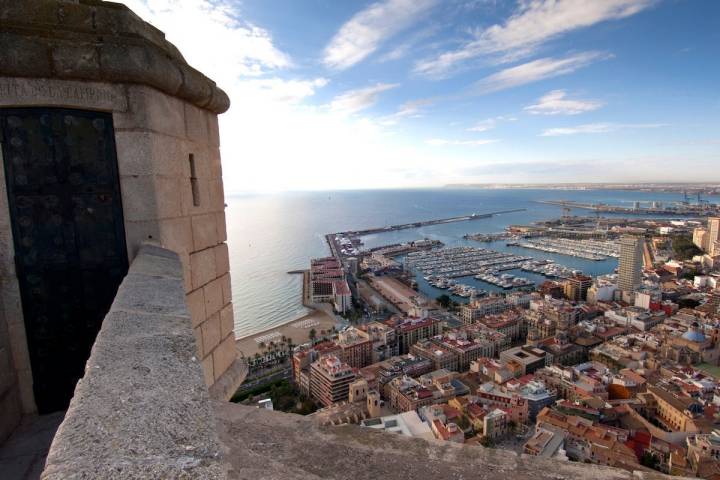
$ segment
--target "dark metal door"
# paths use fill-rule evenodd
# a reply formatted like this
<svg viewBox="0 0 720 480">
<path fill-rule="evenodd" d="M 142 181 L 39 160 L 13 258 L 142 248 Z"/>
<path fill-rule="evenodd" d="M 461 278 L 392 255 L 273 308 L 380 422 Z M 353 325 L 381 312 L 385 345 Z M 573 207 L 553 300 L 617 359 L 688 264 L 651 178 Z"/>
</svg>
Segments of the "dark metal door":
<svg viewBox="0 0 720 480">
<path fill-rule="evenodd" d="M 42 413 L 66 409 L 77 381 L 82 375 L 91 347 L 128 267 L 112 117 L 106 113 L 53 108 L 24 108 L 20 109 L 0 109 L 0 132 L 15 252 L 15 263 L 20 290 L 33 376 L 33 388 L 38 409 Z"/>
</svg>

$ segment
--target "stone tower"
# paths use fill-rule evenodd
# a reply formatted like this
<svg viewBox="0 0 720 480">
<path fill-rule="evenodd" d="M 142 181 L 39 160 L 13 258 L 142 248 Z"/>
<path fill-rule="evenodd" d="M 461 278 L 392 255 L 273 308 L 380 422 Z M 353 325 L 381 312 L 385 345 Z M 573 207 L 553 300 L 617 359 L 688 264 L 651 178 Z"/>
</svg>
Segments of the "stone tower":
<svg viewBox="0 0 720 480">
<path fill-rule="evenodd" d="M 66 408 L 104 316 L 141 243 L 151 241 L 178 253 L 183 263 L 185 293 L 207 386 L 215 398 L 228 398 L 242 379 L 243 362 L 236 356 L 217 115 L 229 109 L 229 98 L 215 83 L 187 64 L 178 50 L 160 32 L 122 5 L 94 0 L 0 2 L 0 156 L 4 167 L 0 171 L 0 377 L 0 440 L 23 413 L 52 411 Z"/>
<path fill-rule="evenodd" d="M 375 390 L 370 390 L 367 395 L 367 407 L 369 418 L 376 418 L 382 416 L 382 401 L 379 393 Z"/>
</svg>

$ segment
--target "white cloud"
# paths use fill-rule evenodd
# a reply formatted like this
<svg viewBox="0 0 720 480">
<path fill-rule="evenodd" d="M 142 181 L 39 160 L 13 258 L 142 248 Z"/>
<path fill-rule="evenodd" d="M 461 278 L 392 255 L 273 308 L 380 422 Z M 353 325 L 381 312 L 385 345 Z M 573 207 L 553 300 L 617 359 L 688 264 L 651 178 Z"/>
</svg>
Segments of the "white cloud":
<svg viewBox="0 0 720 480">
<path fill-rule="evenodd" d="M 539 136 L 563 136 L 579 134 L 588 134 L 607 133 L 621 130 L 630 129 L 660 128 L 668 125 L 659 123 L 651 124 L 630 124 L 608 123 L 592 123 L 590 124 L 585 124 L 572 127 L 563 127 L 546 129 Z"/>
<path fill-rule="evenodd" d="M 386 126 L 396 125 L 402 118 L 413 118 L 422 117 L 422 108 L 433 104 L 435 100 L 427 98 L 429 99 L 419 99 L 406 102 L 402 104 L 394 114 L 388 115 L 379 119 L 379 124 Z"/>
<path fill-rule="evenodd" d="M 554 58 L 548 57 L 539 59 L 513 67 L 502 70 L 481 80 L 476 83 L 477 93 L 488 93 L 571 73 L 590 64 L 595 61 L 611 58 L 609 54 L 591 51 L 579 53 L 562 58 Z"/>
<path fill-rule="evenodd" d="M 472 127 L 468 128 L 468 131 L 478 132 L 482 132 L 490 130 L 496 127 L 499 122 L 509 122 L 517 120 L 515 117 L 501 116 L 486 119 L 477 123 Z"/>
<path fill-rule="evenodd" d="M 490 144 L 500 141 L 496 139 L 467 140 L 452 140 L 437 138 L 427 139 L 425 143 L 431 146 L 439 147 L 440 146 L 478 146 Z"/>
<path fill-rule="evenodd" d="M 251 79 L 240 82 L 234 91 L 234 95 L 238 95 L 241 91 L 244 96 L 251 95 L 263 98 L 270 102 L 298 103 L 305 99 L 314 95 L 318 89 L 323 87 L 329 83 L 329 80 L 322 78 L 318 78 L 310 80 L 287 80 L 276 77 L 271 78 Z"/>
<path fill-rule="evenodd" d="M 266 30 L 252 23 L 239 19 L 231 3 L 227 1 L 195 0 L 123 0 L 130 8 L 142 18 L 162 30 L 169 41 L 179 47 L 183 55 L 190 64 L 215 80 L 221 87 L 229 85 L 239 77 L 257 76 L 273 71 L 290 67 L 292 62 L 289 56 L 275 47 L 271 34 Z"/>
<path fill-rule="evenodd" d="M 541 97 L 536 104 L 530 105 L 523 109 L 530 113 L 537 115 L 575 115 L 596 110 L 602 107 L 604 103 L 598 101 L 590 100 L 568 99 L 565 90 L 553 90 Z"/>
<path fill-rule="evenodd" d="M 324 51 L 323 63 L 330 68 L 341 69 L 346 69 L 358 63 L 374 52 L 383 42 L 412 25 L 432 9 L 438 2 L 437 0 L 384 0 L 372 4 L 356 14 L 342 26 L 326 47 Z"/>
<path fill-rule="evenodd" d="M 379 83 L 373 86 L 349 91 L 335 97 L 331 102 L 329 106 L 332 111 L 344 114 L 352 114 L 370 107 L 376 103 L 380 93 L 398 87 L 398 84 Z"/>
<path fill-rule="evenodd" d="M 498 56 L 501 63 L 517 60 L 532 53 L 539 45 L 568 32 L 593 25 L 604 21 L 624 18 L 639 12 L 654 3 L 656 0 L 527 0 L 521 2 L 517 11 L 502 25 L 496 24 L 486 29 L 477 31 L 472 40 L 455 50 L 444 52 L 435 57 L 418 62 L 415 67 L 416 72 L 430 76 L 444 76 L 460 63 L 482 56 L 491 55 Z"/>
</svg>

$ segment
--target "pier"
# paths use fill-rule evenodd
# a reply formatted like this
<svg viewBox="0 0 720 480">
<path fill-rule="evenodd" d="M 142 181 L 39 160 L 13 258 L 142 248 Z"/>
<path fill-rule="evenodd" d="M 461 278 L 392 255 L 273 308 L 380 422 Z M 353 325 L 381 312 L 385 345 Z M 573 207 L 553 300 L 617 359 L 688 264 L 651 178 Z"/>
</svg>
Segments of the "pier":
<svg viewBox="0 0 720 480">
<path fill-rule="evenodd" d="M 565 209 L 577 209 L 590 210 L 598 212 L 623 214 L 632 215 L 669 215 L 692 216 L 699 216 L 716 215 L 720 214 L 720 206 L 711 204 L 680 204 L 676 206 L 659 207 L 627 207 L 611 205 L 600 203 L 593 204 L 564 200 L 539 200 L 535 202 L 562 207 Z"/>
<path fill-rule="evenodd" d="M 401 224 L 394 225 L 383 227 L 379 227 L 355 231 L 339 232 L 340 234 L 361 236 L 370 234 L 422 227 L 450 223 L 475 220 L 490 218 L 496 215 L 526 211 L 523 207 L 522 209 L 517 209 L 498 211 L 480 214 L 475 214 L 438 219 Z"/>
</svg>

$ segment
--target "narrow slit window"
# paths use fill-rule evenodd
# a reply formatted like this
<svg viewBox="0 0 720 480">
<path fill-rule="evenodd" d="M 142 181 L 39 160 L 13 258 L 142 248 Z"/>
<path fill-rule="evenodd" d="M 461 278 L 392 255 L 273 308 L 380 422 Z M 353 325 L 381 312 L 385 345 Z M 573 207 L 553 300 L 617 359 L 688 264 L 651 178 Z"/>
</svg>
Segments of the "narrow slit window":
<svg viewBox="0 0 720 480">
<path fill-rule="evenodd" d="M 200 201 L 199 188 L 197 176 L 196 171 L 195 158 L 193 153 L 189 154 L 190 174 L 190 180 L 193 202 L 193 206 L 200 206 Z"/>
</svg>

